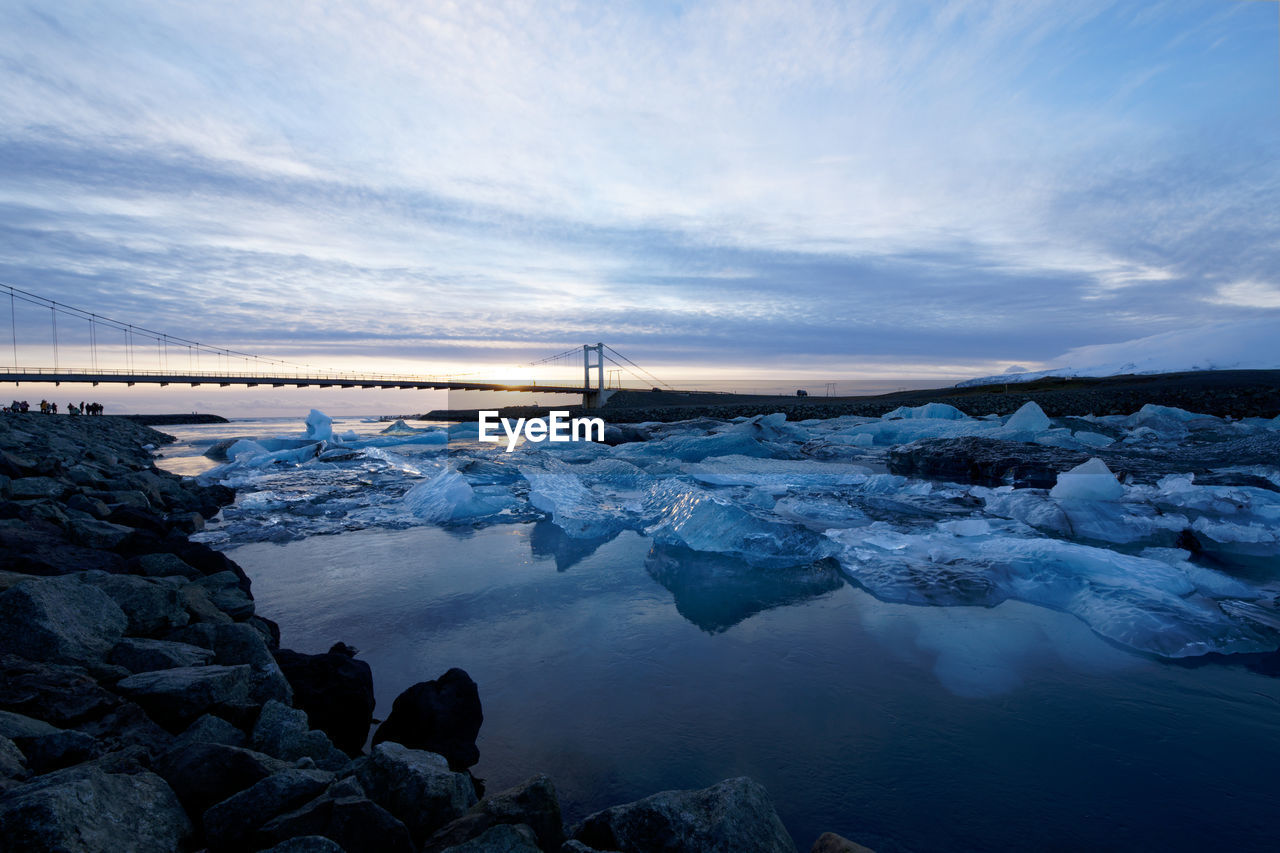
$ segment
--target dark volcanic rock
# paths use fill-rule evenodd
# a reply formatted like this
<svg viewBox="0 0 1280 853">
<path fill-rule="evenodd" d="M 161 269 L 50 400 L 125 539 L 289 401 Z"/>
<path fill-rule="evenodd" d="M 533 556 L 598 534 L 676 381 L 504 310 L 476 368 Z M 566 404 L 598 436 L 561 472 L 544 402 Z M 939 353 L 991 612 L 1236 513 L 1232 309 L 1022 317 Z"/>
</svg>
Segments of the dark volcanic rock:
<svg viewBox="0 0 1280 853">
<path fill-rule="evenodd" d="M 254 832 L 265 823 L 278 815 L 296 808 L 322 793 L 328 787 L 333 774 L 315 770 L 287 769 L 266 778 L 214 805 L 204 812 L 202 821 L 209 846 L 214 851 L 243 849 Z"/>
<path fill-rule="evenodd" d="M 169 853 L 183 848 L 193 829 L 176 796 L 163 779 L 151 772 L 117 773 L 90 763 L 45 775 L 9 792 L 0 802 L 0 835 L 7 853 L 62 851 L 69 853 L 101 853 L 105 851 L 130 851 L 134 853 Z"/>
<path fill-rule="evenodd" d="M 387 811 L 369 799 L 357 796 L 336 796 L 326 794 L 308 803 L 295 811 L 272 819 L 255 834 L 255 842 L 260 846 L 274 844 L 295 836 L 320 835 L 335 841 L 347 853 L 413 853 L 414 846 L 404 825 Z"/>
<path fill-rule="evenodd" d="M 25 757 L 15 743 L 7 737 L 0 735 L 0 797 L 9 790 L 18 786 L 30 776 L 30 771 Z"/>
<path fill-rule="evenodd" d="M 461 815 L 477 801 L 469 774 L 451 771 L 446 760 L 438 754 L 411 749 L 389 741 L 375 746 L 369 758 L 361 763 L 357 775 L 368 796 L 406 824 L 415 843 L 419 844 L 434 832 Z"/>
<path fill-rule="evenodd" d="M 543 849 L 537 842 L 537 838 L 532 829 L 524 824 L 498 824 L 491 827 L 472 840 L 444 849 L 450 853 L 540 853 Z"/>
<path fill-rule="evenodd" d="M 174 739 L 173 744 L 175 748 L 197 743 L 215 743 L 244 748 L 248 743 L 248 737 L 243 731 L 221 717 L 205 713 Z"/>
<path fill-rule="evenodd" d="M 766 790 L 748 777 L 738 777 L 701 790 L 662 792 L 633 803 L 614 807 L 591 815 L 573 830 L 573 837 L 591 847 L 627 853 L 736 853 L 740 851 L 795 853 L 795 846 L 777 814 Z"/>
<path fill-rule="evenodd" d="M 204 665 L 212 662 L 215 653 L 211 650 L 186 643 L 142 638 L 123 638 L 112 650 L 109 657 L 110 662 L 124 667 L 134 674 L 165 669 Z"/>
<path fill-rule="evenodd" d="M 17 654 L 32 660 L 86 663 L 103 660 L 122 635 L 128 623 L 125 614 L 105 593 L 72 577 L 33 578 L 0 593 L 0 652 Z"/>
<path fill-rule="evenodd" d="M 463 815 L 435 833 L 422 848 L 422 853 L 435 853 L 466 842 L 479 836 L 491 827 L 502 824 L 522 824 L 531 828 L 540 847 L 545 850 L 559 850 L 565 839 L 561 813 L 557 795 L 552 781 L 546 775 L 538 775 L 504 791 L 487 796 Z"/>
<path fill-rule="evenodd" d="M 222 571 L 194 581 L 206 590 L 212 603 L 219 609 L 237 621 L 246 619 L 254 615 L 254 602 L 248 592 L 241 586 L 239 577 L 233 571 Z"/>
<path fill-rule="evenodd" d="M 160 758 L 155 769 L 169 784 L 191 814 L 200 815 L 211 806 L 277 773 L 290 768 L 285 763 L 253 751 L 221 744 L 205 743 L 195 743 L 175 748 Z"/>
<path fill-rule="evenodd" d="M 44 774 L 92 759 L 100 754 L 102 750 L 96 739 L 90 735 L 76 730 L 58 730 L 60 731 L 29 739 L 20 746 L 35 774 Z"/>
<path fill-rule="evenodd" d="M 0 656 L 0 709 L 31 715 L 60 726 L 73 725 L 82 721 L 99 718 L 122 703 L 119 697 L 103 688 L 81 667 L 30 661 L 16 656 Z"/>
<path fill-rule="evenodd" d="M 461 770 L 478 763 L 479 753 L 475 741 L 484 718 L 476 684 L 462 669 L 452 668 L 437 680 L 417 683 L 401 693 L 394 701 L 391 714 L 377 730 L 371 742 L 375 745 L 388 740 L 410 747 L 444 755 L 453 769 Z"/>
<path fill-rule="evenodd" d="M 234 706 L 246 703 L 249 697 L 251 669 L 248 665 L 230 666 L 211 665 L 160 670 L 133 675 L 116 684 L 118 690 L 138 703 L 160 724 L 176 734 L 205 712 L 224 706 Z"/>
<path fill-rule="evenodd" d="M 138 747 L 153 759 L 162 754 L 173 745 L 173 737 L 156 723 L 136 703 L 128 702 L 113 709 L 101 717 L 80 723 L 77 728 L 98 740 L 105 752 L 111 753 Z"/>
<path fill-rule="evenodd" d="M 313 760 L 316 766 L 328 770 L 339 770 L 348 763 L 348 755 L 335 747 L 324 732 L 310 728 L 306 713 L 277 701 L 272 700 L 266 702 L 252 731 L 251 740 L 253 748 L 283 760 L 294 761 L 305 757 Z"/>
<path fill-rule="evenodd" d="M 76 545 L 68 540 L 64 531 L 47 522 L 29 517 L 28 513 L 20 509 L 24 517 L 11 517 L 0 520 L 0 569 L 36 575 L 52 576 L 93 569 L 117 572 L 123 570 L 123 560 L 117 554 Z"/>
<path fill-rule="evenodd" d="M 246 623 L 225 623 L 213 624 L 205 622 L 187 627 L 171 634 L 169 639 L 200 646 L 214 651 L 216 664 L 230 666 L 245 664 L 253 668 L 250 683 L 250 700 L 260 703 L 273 699 L 290 705 L 293 700 L 293 693 L 289 683 L 273 656 L 265 636 L 253 625 Z"/>
<path fill-rule="evenodd" d="M 184 626 L 190 621 L 179 585 L 174 582 L 150 579 L 131 575 L 111 574 L 99 571 L 85 573 L 79 576 L 84 582 L 101 590 L 122 609 L 128 620 L 126 633 L 133 636 L 149 636 Z"/>
<path fill-rule="evenodd" d="M 358 660 L 344 650 L 350 648 L 338 643 L 327 654 L 309 655 L 285 649 L 275 652 L 275 659 L 293 689 L 294 705 L 307 712 L 311 726 L 327 733 L 336 745 L 350 756 L 360 755 L 369 734 L 375 703 L 371 670 L 366 662 Z"/>
<path fill-rule="evenodd" d="M 203 577 L 199 571 L 174 554 L 162 553 L 147 553 L 130 561 L 130 566 L 136 566 L 137 573 L 149 577 L 159 577 L 180 576 L 190 579 Z"/>
</svg>

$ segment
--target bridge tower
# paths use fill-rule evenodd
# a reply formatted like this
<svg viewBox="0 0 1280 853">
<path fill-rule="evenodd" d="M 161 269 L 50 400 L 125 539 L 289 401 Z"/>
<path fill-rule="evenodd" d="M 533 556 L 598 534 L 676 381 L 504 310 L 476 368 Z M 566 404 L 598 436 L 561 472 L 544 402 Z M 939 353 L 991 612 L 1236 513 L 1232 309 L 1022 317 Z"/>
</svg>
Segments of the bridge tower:
<svg viewBox="0 0 1280 853">
<path fill-rule="evenodd" d="M 597 408 L 603 405 L 608 396 L 605 392 L 604 371 L 604 344 L 598 341 L 595 345 L 583 344 L 584 372 L 584 406 L 588 408 Z M 593 367 L 596 371 L 596 387 L 592 389 L 592 378 L 591 374 Z M 594 363 L 592 359 L 593 352 L 595 357 Z"/>
</svg>

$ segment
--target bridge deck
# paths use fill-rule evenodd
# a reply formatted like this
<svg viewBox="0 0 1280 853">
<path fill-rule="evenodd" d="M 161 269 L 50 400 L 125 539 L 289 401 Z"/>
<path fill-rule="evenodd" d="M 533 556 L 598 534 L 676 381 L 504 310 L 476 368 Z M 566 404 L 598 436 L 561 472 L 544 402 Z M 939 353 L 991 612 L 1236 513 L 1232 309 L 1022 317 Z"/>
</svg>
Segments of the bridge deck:
<svg viewBox="0 0 1280 853">
<path fill-rule="evenodd" d="M 501 391 L 582 394 L 592 392 L 580 386 L 541 384 L 535 382 L 509 383 L 444 379 L 397 375 L 333 374 L 303 375 L 242 373 L 168 372 L 135 372 L 116 370 L 60 370 L 29 368 L 0 368 L 0 382 L 27 383 L 82 383 L 96 385 L 102 383 L 145 384 L 168 385 L 172 384 L 232 386 L 317 387 L 489 391 Z"/>
</svg>

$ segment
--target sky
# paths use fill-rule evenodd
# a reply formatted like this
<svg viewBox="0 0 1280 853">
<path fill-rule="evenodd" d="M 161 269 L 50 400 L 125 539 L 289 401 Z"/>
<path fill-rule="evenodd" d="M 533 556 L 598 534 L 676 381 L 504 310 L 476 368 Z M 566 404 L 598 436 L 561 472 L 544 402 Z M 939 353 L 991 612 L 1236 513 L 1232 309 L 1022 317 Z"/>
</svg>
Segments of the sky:
<svg viewBox="0 0 1280 853">
<path fill-rule="evenodd" d="M 729 376 L 962 377 L 1052 366 L 1066 352 L 1205 326 L 1280 316 L 1280 4 L 1264 0 L 876 2 L 525 2 L 5 3 L 0 14 L 0 282 L 169 334 L 307 364 L 398 373 L 498 372 L 581 343 L 602 340 L 664 378 Z M 48 363 L 47 319 L 19 308 L 20 341 L 6 362 Z"/>
</svg>

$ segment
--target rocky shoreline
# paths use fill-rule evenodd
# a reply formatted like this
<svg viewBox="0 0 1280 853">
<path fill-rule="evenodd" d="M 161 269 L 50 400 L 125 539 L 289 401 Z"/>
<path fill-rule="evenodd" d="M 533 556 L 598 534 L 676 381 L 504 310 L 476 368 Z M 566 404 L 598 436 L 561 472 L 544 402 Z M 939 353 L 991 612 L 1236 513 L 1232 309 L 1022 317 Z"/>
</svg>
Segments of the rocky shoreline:
<svg viewBox="0 0 1280 853">
<path fill-rule="evenodd" d="M 371 668 L 339 641 L 324 655 L 280 649 L 278 626 L 255 614 L 250 580 L 233 560 L 187 538 L 235 497 L 229 488 L 202 486 L 155 468 L 150 451 L 172 438 L 124 417 L 78 418 L 29 414 L 0 417 L 0 837 L 6 851 L 400 851 L 480 853 L 487 851 L 795 851 L 765 789 L 748 778 L 730 779 L 700 791 L 669 791 L 597 813 L 566 829 L 552 780 L 538 775 L 509 790 L 489 794 L 468 769 L 479 760 L 475 743 L 483 718 L 478 686 L 455 668 L 402 692 L 364 750 L 375 718 Z M 828 832 L 811 849 L 828 853 L 866 849 Z"/>
</svg>

